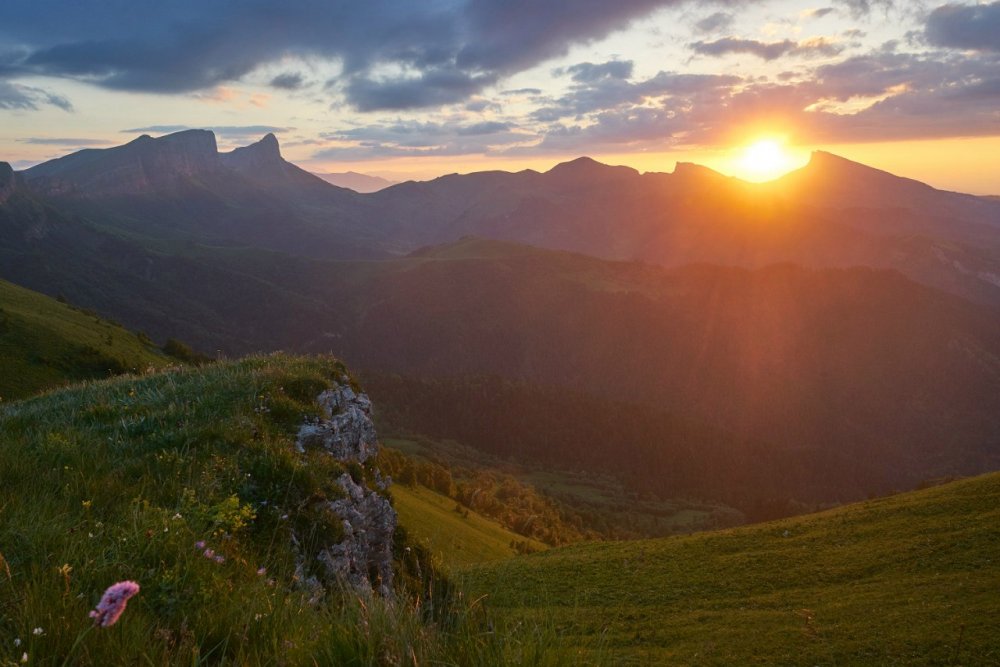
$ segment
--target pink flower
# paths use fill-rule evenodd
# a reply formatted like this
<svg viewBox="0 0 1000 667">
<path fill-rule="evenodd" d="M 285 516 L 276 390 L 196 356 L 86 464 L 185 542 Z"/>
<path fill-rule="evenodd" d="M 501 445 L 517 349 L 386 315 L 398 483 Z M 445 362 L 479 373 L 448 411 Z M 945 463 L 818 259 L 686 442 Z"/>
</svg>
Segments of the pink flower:
<svg viewBox="0 0 1000 667">
<path fill-rule="evenodd" d="M 266 568 L 262 566 L 257 571 L 257 575 L 260 576 L 264 576 L 266 573 Z"/>
<path fill-rule="evenodd" d="M 214 557 L 214 561 L 219 564 L 221 564 L 225 562 L 225 557 L 221 555 L 217 555 Z"/>
<path fill-rule="evenodd" d="M 212 559 L 215 557 L 215 553 L 213 549 L 209 548 L 204 550 L 203 555 L 205 558 Z"/>
<path fill-rule="evenodd" d="M 114 584 L 106 590 L 96 608 L 89 613 L 95 624 L 100 627 L 108 627 L 116 623 L 126 607 L 129 599 L 140 591 L 140 587 L 135 581 L 123 581 Z"/>
<path fill-rule="evenodd" d="M 205 548 L 206 544 L 206 542 L 202 540 L 195 543 L 195 548 L 201 550 Z"/>
</svg>

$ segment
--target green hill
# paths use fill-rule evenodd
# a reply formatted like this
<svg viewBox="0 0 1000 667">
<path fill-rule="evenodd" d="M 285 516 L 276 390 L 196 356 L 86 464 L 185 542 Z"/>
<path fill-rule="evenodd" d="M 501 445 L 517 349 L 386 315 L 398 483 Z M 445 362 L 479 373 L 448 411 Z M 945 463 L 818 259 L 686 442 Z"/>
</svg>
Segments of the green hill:
<svg viewBox="0 0 1000 667">
<path fill-rule="evenodd" d="M 105 377 L 109 375 L 160 367 L 170 364 L 171 360 L 155 348 L 152 343 L 117 325 L 43 295 L 0 280 L 0 398 L 7 400 L 22 398 L 42 390 L 72 381 Z"/>
<path fill-rule="evenodd" d="M 408 548 L 400 532 L 394 544 L 397 590 L 395 603 L 330 590 L 319 598 L 309 579 L 316 574 L 317 548 L 337 541 L 344 524 L 323 501 L 345 495 L 335 482 L 345 471 L 372 484 L 374 471 L 356 464 L 342 464 L 323 451 L 295 452 L 295 435 L 303 420 L 320 412 L 313 398 L 347 371 L 330 358 L 308 359 L 271 356 L 89 383 L 0 406 L 0 665 L 27 663 L 41 665 L 193 664 L 236 665 L 524 664 L 556 640 L 542 632 L 523 637 L 487 633 L 481 612 L 418 595 L 430 581 L 431 565 L 418 545 Z M 142 588 L 114 628 L 94 628 L 88 614 L 110 583 L 134 579 Z"/>
<path fill-rule="evenodd" d="M 421 486 L 409 487 L 397 484 L 393 486 L 391 492 L 401 525 L 407 530 L 409 535 L 426 544 L 430 550 L 448 569 L 485 562 L 510 559 L 519 553 L 513 544 L 524 543 L 530 550 L 535 551 L 547 548 L 543 543 L 525 538 L 504 528 L 497 523 L 473 511 L 465 510 L 461 514 L 455 511 L 456 501 Z"/>
<path fill-rule="evenodd" d="M 572 546 L 468 570 L 466 583 L 471 594 L 488 596 L 488 605 L 502 617 L 552 622 L 571 642 L 600 647 L 618 664 L 740 665 L 991 665 L 1000 664 L 1000 638 L 996 626 L 1000 607 L 1000 474 L 993 474 L 808 516 L 749 527 L 677 538 Z"/>
</svg>

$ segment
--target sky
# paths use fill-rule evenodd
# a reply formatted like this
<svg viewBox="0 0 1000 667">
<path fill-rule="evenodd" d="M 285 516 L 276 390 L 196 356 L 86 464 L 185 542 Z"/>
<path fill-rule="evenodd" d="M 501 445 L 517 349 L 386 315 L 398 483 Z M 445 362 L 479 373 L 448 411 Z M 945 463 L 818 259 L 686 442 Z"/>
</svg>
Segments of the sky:
<svg viewBox="0 0 1000 667">
<path fill-rule="evenodd" d="M 358 171 L 401 180 L 488 169 L 543 169 L 582 155 L 647 171 L 672 171 L 677 161 L 696 162 L 755 181 L 804 164 L 813 150 L 822 149 L 946 189 L 1000 196 L 1000 2 L 921 0 L 420 0 L 169 0 L 4 0 L 0 5 L 0 158 L 20 169 L 74 150 L 119 145 L 141 134 L 158 135 L 193 127 L 213 129 L 223 151 L 275 133 L 286 158 L 312 171 Z M 746 149 L 764 139 L 782 148 L 766 170 L 746 160 Z"/>
</svg>

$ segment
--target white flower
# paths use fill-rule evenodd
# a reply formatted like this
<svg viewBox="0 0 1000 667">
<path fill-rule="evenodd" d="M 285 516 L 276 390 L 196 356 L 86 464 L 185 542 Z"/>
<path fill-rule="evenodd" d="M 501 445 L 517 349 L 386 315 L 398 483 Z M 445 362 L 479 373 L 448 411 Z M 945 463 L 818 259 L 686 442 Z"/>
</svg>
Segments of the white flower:
<svg viewBox="0 0 1000 667">
<path fill-rule="evenodd" d="M 28 653 L 24 652 L 22 655 L 21 659 L 21 663 L 27 663 L 28 661 Z"/>
<path fill-rule="evenodd" d="M 34 636 L 40 636 L 44 634 L 44 630 L 40 627 L 37 627 L 32 631 Z"/>
<path fill-rule="evenodd" d="M 13 643 L 15 647 L 19 647 L 21 644 L 22 643 L 20 638 L 15 638 L 13 642 Z"/>
</svg>

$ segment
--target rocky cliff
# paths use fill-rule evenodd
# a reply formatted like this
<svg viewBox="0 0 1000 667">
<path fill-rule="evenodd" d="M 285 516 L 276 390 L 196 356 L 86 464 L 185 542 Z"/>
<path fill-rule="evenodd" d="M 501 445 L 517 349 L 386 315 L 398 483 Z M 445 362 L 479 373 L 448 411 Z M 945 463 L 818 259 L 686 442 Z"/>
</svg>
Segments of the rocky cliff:
<svg viewBox="0 0 1000 667">
<path fill-rule="evenodd" d="M 323 581 L 316 577 L 302 577 L 307 587 L 341 585 L 369 595 L 374 591 L 385 597 L 393 597 L 393 580 L 392 545 L 397 523 L 397 514 L 384 494 L 391 480 L 383 479 L 377 470 L 371 470 L 376 489 L 369 488 L 361 475 L 343 474 L 335 482 L 343 493 L 343 497 L 325 502 L 327 510 L 341 520 L 342 532 L 340 540 L 321 549 L 316 558 L 322 565 Z M 371 417 L 372 404 L 367 395 L 353 391 L 347 378 L 343 377 L 337 386 L 320 394 L 316 399 L 325 414 L 321 419 L 301 425 L 296 444 L 300 453 L 319 448 L 346 465 L 355 464 L 355 470 L 372 460 L 378 453 L 377 437 Z"/>
<path fill-rule="evenodd" d="M 143 135 L 123 146 L 106 149 L 87 149 L 35 166 L 23 172 L 25 178 L 34 189 L 50 194 L 99 195 L 130 195 L 168 187 L 181 180 L 217 170 L 221 167 L 214 133 L 204 130 L 189 130 L 155 138 Z"/>
</svg>

